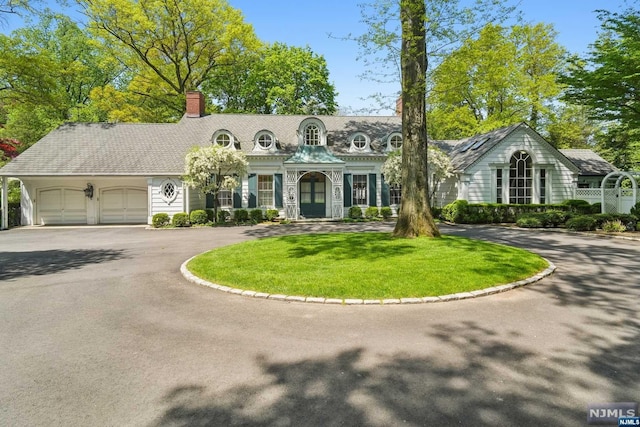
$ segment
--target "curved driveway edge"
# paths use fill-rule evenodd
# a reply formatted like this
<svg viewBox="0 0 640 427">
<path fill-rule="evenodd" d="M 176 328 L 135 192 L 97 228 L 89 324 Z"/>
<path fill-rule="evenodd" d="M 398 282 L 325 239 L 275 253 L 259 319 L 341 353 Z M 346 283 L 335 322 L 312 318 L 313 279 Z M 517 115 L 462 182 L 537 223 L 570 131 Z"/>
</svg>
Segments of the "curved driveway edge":
<svg viewBox="0 0 640 427">
<path fill-rule="evenodd" d="M 216 284 L 197 277 L 188 270 L 187 265 L 197 255 L 185 261 L 181 266 L 180 270 L 185 279 L 193 283 L 229 293 L 249 297 L 291 302 L 298 302 L 324 304 L 353 305 L 383 305 L 414 304 L 444 302 L 458 300 L 480 297 L 503 292 L 535 283 L 550 275 L 556 270 L 556 266 L 546 258 L 543 258 L 549 265 L 546 269 L 535 275 L 526 279 L 506 284 L 473 291 L 446 295 L 436 297 L 432 296 L 417 298 L 381 299 L 347 299 L 297 296 L 293 296 L 280 294 L 272 294 L 240 289 Z"/>
</svg>

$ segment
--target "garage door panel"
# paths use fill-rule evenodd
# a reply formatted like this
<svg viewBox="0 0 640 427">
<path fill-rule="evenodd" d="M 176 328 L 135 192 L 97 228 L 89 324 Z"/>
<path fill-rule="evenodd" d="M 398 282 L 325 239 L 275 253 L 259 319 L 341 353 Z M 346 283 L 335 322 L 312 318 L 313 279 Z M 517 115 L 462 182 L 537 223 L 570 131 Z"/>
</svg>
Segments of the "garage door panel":
<svg viewBox="0 0 640 427">
<path fill-rule="evenodd" d="M 132 188 L 115 188 L 102 191 L 101 199 L 101 223 L 146 223 L 148 215 L 147 204 L 147 190 Z"/>
<path fill-rule="evenodd" d="M 67 188 L 56 188 L 39 191 L 38 200 L 38 222 L 44 225 L 67 224 L 86 224 L 87 220 L 87 214 L 86 199 L 82 190 Z"/>
</svg>

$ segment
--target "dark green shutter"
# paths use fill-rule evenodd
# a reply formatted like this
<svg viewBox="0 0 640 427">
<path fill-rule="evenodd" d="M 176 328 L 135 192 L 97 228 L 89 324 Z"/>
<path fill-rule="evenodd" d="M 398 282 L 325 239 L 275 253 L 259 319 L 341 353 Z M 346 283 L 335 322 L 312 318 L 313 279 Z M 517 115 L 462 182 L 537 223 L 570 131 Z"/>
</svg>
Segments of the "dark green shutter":
<svg viewBox="0 0 640 427">
<path fill-rule="evenodd" d="M 350 174 L 344 174 L 343 180 L 344 202 L 344 207 L 351 207 L 352 205 L 352 175 Z"/>
<path fill-rule="evenodd" d="M 239 186 L 234 189 L 233 196 L 233 208 L 237 209 L 242 208 L 242 187 L 241 180 L 239 180 L 240 182 Z"/>
<path fill-rule="evenodd" d="M 283 175 L 281 174 L 274 174 L 275 197 L 275 207 L 278 208 L 283 208 Z"/>
<path fill-rule="evenodd" d="M 384 176 L 383 174 L 381 177 L 382 185 L 381 198 L 382 206 L 390 206 L 390 189 L 389 184 L 385 181 Z"/>
<path fill-rule="evenodd" d="M 377 206 L 377 182 L 376 178 L 377 178 L 376 174 L 369 174 L 369 181 L 368 185 L 369 195 L 369 206 Z"/>
<path fill-rule="evenodd" d="M 248 179 L 248 208 L 257 208 L 257 191 L 258 179 L 256 174 L 249 174 Z"/>
</svg>

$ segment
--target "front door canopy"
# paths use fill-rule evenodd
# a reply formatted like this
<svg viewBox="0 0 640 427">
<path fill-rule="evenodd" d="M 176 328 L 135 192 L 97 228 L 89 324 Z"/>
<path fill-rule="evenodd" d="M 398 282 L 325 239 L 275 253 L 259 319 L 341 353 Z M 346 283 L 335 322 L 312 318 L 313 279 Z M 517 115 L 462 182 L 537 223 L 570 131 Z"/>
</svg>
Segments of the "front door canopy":
<svg viewBox="0 0 640 427">
<path fill-rule="evenodd" d="M 295 154 L 283 162 L 286 164 L 303 164 L 307 165 L 311 164 L 320 165 L 345 165 L 344 161 L 336 157 L 328 151 L 326 146 L 320 146 L 300 145 Z"/>
</svg>

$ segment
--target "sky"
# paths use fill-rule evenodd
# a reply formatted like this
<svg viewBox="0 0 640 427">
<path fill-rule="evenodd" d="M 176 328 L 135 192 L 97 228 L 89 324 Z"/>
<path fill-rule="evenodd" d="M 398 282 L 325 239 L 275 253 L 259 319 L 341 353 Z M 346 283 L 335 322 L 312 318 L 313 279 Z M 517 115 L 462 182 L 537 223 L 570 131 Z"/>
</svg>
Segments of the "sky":
<svg viewBox="0 0 640 427">
<path fill-rule="evenodd" d="M 358 59 L 360 52 L 356 43 L 343 40 L 346 35 L 362 35 L 367 29 L 361 21 L 359 4 L 362 0 L 335 0 L 313 1 L 287 0 L 227 0 L 231 6 L 242 11 L 246 22 L 252 24 L 259 39 L 265 42 L 282 42 L 291 46 L 310 47 L 314 53 L 324 56 L 330 73 L 330 78 L 338 93 L 337 102 L 342 113 L 352 113 L 378 108 L 368 97 L 375 93 L 395 94 L 399 92 L 400 83 L 383 85 L 360 78 L 365 70 L 363 61 Z M 510 0 L 511 4 L 518 3 L 525 22 L 552 24 L 558 33 L 557 42 L 573 53 L 583 54 L 596 39 L 600 22 L 595 11 L 599 9 L 619 11 L 630 3 L 637 6 L 640 2 L 632 0 Z M 11 16 L 0 28 L 3 34 L 24 25 L 19 19 Z M 77 16 L 77 6 L 62 11 L 71 16 Z M 393 114 L 392 109 L 383 109 L 375 114 Z M 44 1 L 53 9 L 61 9 L 52 1 Z M 472 0 L 460 0 L 464 3 Z"/>
</svg>

